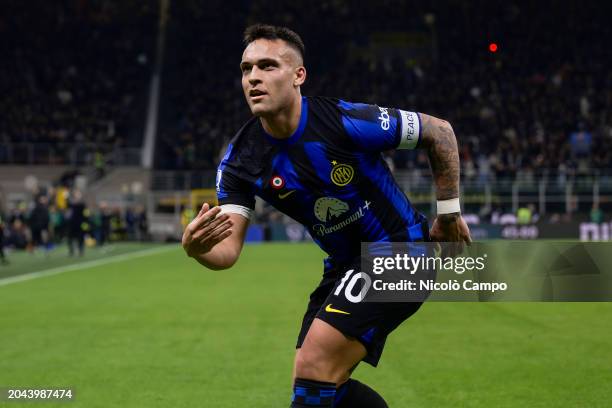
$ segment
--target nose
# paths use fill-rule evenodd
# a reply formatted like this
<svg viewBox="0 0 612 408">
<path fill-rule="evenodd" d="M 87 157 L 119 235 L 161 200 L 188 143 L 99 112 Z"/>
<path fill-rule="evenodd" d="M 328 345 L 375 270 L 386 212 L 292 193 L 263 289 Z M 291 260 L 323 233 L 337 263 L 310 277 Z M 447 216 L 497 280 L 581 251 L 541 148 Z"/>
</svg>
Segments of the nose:
<svg viewBox="0 0 612 408">
<path fill-rule="evenodd" d="M 253 66 L 249 74 L 248 78 L 249 84 L 253 86 L 259 83 L 261 83 L 261 80 L 259 76 L 259 70 L 257 66 Z"/>
</svg>

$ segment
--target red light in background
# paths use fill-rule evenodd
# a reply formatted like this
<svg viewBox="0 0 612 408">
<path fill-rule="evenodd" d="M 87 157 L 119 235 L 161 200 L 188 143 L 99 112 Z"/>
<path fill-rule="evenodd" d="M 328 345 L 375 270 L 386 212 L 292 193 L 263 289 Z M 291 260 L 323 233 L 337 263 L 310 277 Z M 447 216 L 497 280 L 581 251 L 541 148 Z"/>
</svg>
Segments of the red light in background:
<svg viewBox="0 0 612 408">
<path fill-rule="evenodd" d="M 490 43 L 489 46 L 489 51 L 493 53 L 495 53 L 498 49 L 498 45 L 495 43 Z"/>
</svg>

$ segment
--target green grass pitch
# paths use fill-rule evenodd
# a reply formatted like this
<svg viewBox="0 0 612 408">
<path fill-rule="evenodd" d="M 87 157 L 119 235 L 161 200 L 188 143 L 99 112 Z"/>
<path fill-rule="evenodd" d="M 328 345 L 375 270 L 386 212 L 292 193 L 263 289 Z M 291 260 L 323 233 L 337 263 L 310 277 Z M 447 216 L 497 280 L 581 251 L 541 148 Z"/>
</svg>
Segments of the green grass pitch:
<svg viewBox="0 0 612 408">
<path fill-rule="evenodd" d="M 179 245 L 145 256 L 108 263 L 104 261 L 56 275 L 0 286 L 0 388 L 73 387 L 76 399 L 68 405 L 57 403 L 8 403 L 0 401 L 0 406 L 143 407 L 228 407 L 288 407 L 295 340 L 308 295 L 320 279 L 323 255 L 313 244 L 264 244 L 246 246 L 240 262 L 230 271 L 208 271 L 186 257 Z M 380 391 L 392 408 L 431 407 L 612 407 L 612 303 L 429 303 L 391 335 L 378 369 L 361 364 L 354 376 Z M 8 275 L 60 266 L 68 262 L 60 249 L 49 258 L 15 253 L 10 267 L 0 267 L 0 279 Z M 92 252 L 77 263 L 97 259 L 108 260 L 113 253 Z M 115 252 L 141 251 L 143 246 L 125 246 Z"/>
</svg>

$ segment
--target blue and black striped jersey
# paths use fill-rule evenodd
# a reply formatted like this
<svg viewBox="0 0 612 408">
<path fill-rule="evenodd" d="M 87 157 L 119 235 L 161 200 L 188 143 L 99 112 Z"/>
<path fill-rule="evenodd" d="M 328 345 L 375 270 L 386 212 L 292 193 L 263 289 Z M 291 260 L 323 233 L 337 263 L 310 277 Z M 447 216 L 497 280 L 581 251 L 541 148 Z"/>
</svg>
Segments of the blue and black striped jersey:
<svg viewBox="0 0 612 408">
<path fill-rule="evenodd" d="M 254 197 L 258 196 L 307 227 L 315 242 L 335 260 L 347 260 L 359 255 L 361 242 L 394 241 L 398 242 L 411 241 L 423 238 L 421 224 L 426 218 L 414 209 L 406 196 L 396 183 L 381 154 L 385 150 L 417 147 L 421 139 L 420 119 L 417 113 L 373 105 L 353 103 L 326 97 L 303 97 L 300 121 L 297 130 L 287 139 L 275 139 L 266 133 L 258 118 L 253 118 L 244 125 L 230 143 L 217 172 L 217 194 L 220 205 L 231 204 L 254 208 Z"/>
</svg>

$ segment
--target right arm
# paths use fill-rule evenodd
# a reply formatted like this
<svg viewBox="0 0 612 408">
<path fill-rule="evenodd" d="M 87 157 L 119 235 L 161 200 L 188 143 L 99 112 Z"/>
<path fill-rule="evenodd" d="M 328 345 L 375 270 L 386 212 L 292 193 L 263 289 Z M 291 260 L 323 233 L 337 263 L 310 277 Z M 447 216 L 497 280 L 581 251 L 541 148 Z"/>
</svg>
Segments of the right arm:
<svg viewBox="0 0 612 408">
<path fill-rule="evenodd" d="M 222 208 L 218 207 L 210 208 L 206 202 L 196 217 L 186 226 L 182 239 L 182 244 L 187 255 L 195 259 L 201 264 L 209 269 L 216 270 L 228 269 L 238 260 L 244 241 L 249 222 L 244 216 L 234 213 L 228 213 L 220 214 Z"/>
</svg>

